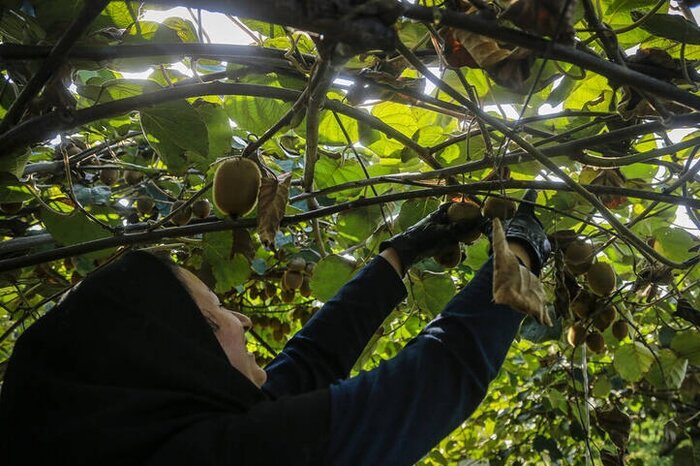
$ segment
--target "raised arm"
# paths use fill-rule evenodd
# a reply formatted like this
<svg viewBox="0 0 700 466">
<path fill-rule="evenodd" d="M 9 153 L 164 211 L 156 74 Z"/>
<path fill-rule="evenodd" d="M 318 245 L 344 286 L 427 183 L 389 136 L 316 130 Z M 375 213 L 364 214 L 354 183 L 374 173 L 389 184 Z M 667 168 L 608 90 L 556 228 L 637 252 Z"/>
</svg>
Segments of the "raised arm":
<svg viewBox="0 0 700 466">
<path fill-rule="evenodd" d="M 377 256 L 367 265 L 312 317 L 306 324 L 286 345 L 284 349 L 266 368 L 268 379 L 262 389 L 275 397 L 298 394 L 324 387 L 347 377 L 352 367 L 373 334 L 393 308 L 405 298 L 406 292 L 405 286 L 394 268 L 385 258 Z"/>
</svg>

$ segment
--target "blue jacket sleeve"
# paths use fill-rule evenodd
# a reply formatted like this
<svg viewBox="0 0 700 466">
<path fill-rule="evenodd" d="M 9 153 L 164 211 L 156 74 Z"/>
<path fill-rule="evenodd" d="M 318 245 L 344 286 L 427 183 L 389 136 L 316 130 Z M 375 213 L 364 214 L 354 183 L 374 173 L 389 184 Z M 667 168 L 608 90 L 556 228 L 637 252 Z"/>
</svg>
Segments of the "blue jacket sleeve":
<svg viewBox="0 0 700 466">
<path fill-rule="evenodd" d="M 510 308 L 492 303 L 492 263 L 490 259 L 468 286 L 455 296 L 435 319 L 393 359 L 383 362 L 377 368 L 331 386 L 331 430 L 325 465 L 410 465 L 416 462 L 471 414 L 484 398 L 488 386 L 497 374 L 523 317 Z"/>
<path fill-rule="evenodd" d="M 306 324 L 286 345 L 283 351 L 265 368 L 269 379 L 262 389 L 275 398 L 285 395 L 294 395 L 326 387 L 335 382 L 347 378 L 351 369 L 373 334 L 386 317 L 406 296 L 405 286 L 393 267 L 382 256 L 377 256 L 368 264 L 311 318 Z"/>
</svg>

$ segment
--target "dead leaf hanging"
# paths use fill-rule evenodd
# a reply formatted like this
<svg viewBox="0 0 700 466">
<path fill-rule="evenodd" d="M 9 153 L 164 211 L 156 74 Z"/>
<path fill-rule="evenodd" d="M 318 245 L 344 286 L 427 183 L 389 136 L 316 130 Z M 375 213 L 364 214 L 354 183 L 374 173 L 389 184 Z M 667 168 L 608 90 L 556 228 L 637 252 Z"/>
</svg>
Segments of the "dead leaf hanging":
<svg viewBox="0 0 700 466">
<path fill-rule="evenodd" d="M 258 225 L 257 229 L 261 242 L 268 248 L 274 247 L 274 242 L 275 236 L 285 212 L 288 201 L 288 196 L 291 179 L 291 173 L 282 175 L 278 178 L 263 178 L 261 184 L 258 199 Z"/>
</svg>

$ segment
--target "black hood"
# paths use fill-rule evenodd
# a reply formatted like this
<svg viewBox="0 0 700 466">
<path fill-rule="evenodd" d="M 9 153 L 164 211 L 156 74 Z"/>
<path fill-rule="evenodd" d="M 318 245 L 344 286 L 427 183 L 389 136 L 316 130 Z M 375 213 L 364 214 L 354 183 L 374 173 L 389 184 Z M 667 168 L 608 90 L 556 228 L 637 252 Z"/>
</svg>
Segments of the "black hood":
<svg viewBox="0 0 700 466">
<path fill-rule="evenodd" d="M 168 265 L 145 252 L 132 252 L 89 276 L 19 338 L 8 366 L 0 401 L 0 456 L 6 465 L 31 464 L 153 464 L 147 460 L 164 441 L 207 416 L 245 412 L 252 406 L 266 399 L 266 395 L 244 376 L 232 367 L 214 335 L 190 296 Z"/>
</svg>

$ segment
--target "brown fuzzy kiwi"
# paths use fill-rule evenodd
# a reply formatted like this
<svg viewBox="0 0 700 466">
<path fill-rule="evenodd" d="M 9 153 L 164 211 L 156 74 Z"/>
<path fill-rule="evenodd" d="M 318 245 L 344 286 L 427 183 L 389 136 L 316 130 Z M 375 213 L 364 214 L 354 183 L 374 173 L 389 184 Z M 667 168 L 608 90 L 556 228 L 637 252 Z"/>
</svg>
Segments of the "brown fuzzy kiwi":
<svg viewBox="0 0 700 466">
<path fill-rule="evenodd" d="M 559 230 L 549 235 L 549 239 L 554 248 L 560 250 L 565 251 L 570 244 L 578 240 L 578 233 L 574 230 L 568 229 L 566 230 Z"/>
<path fill-rule="evenodd" d="M 311 276 L 313 273 L 315 265 L 315 263 L 311 262 L 307 262 L 306 264 L 305 271 L 307 275 Z"/>
<path fill-rule="evenodd" d="M 599 353 L 603 351 L 605 347 L 604 339 L 601 333 L 597 332 L 591 332 L 586 338 L 586 345 L 589 349 L 595 353 Z"/>
<path fill-rule="evenodd" d="M 567 247 L 565 252 L 564 259 L 567 264 L 579 265 L 583 266 L 587 263 L 589 267 L 593 262 L 593 254 L 594 250 L 592 245 L 585 241 L 578 239 L 570 242 Z"/>
<path fill-rule="evenodd" d="M 0 211 L 3 213 L 11 215 L 18 213 L 22 208 L 24 203 L 20 202 L 10 202 L 8 203 L 4 203 L 0 204 Z"/>
<path fill-rule="evenodd" d="M 201 219 L 204 219 L 208 217 L 211 211 L 211 206 L 210 202 L 206 199 L 199 199 L 192 204 L 192 211 L 194 216 Z"/>
<path fill-rule="evenodd" d="M 571 300 L 570 307 L 571 311 L 580 319 L 586 319 L 591 313 L 593 309 L 594 303 L 594 298 L 587 290 L 581 289 L 572 302 Z"/>
<path fill-rule="evenodd" d="M 574 324 L 568 329 L 567 334 L 567 340 L 570 345 L 575 347 L 580 345 L 585 342 L 587 333 L 585 327 L 580 324 Z"/>
<path fill-rule="evenodd" d="M 608 328 L 616 319 L 617 315 L 615 308 L 610 306 L 604 308 L 595 315 L 593 319 L 593 325 L 601 332 Z"/>
<path fill-rule="evenodd" d="M 305 297 L 309 297 L 311 295 L 312 291 L 310 287 L 310 282 L 309 277 L 305 275 L 303 278 L 302 284 L 299 291 L 301 296 Z"/>
<path fill-rule="evenodd" d="M 616 287 L 616 275 L 614 270 L 610 264 L 602 262 L 597 263 L 592 265 L 586 274 L 588 285 L 593 293 L 599 296 L 609 296 Z"/>
<path fill-rule="evenodd" d="M 286 268 L 290 271 L 301 272 L 305 270 L 306 266 L 306 262 L 304 258 L 300 257 L 296 256 L 298 257 L 293 257 L 289 262 Z"/>
<path fill-rule="evenodd" d="M 282 280 L 285 289 L 290 290 L 295 290 L 300 288 L 303 282 L 303 278 L 302 274 L 296 271 L 286 270 L 283 275 Z"/>
<path fill-rule="evenodd" d="M 284 303 L 289 303 L 293 301 L 295 294 L 295 290 L 291 289 L 292 290 L 282 290 L 281 294 L 281 298 Z"/>
<path fill-rule="evenodd" d="M 480 237 L 482 233 L 480 228 L 477 225 L 476 227 L 460 235 L 459 240 L 464 243 L 468 245 L 474 242 Z"/>
<path fill-rule="evenodd" d="M 446 268 L 452 268 L 457 266 L 461 261 L 462 256 L 462 252 L 460 247 L 458 243 L 447 246 L 437 254 L 434 258 L 441 265 Z"/>
<path fill-rule="evenodd" d="M 218 166 L 213 183 L 213 196 L 214 202 L 218 209 L 225 214 L 233 216 L 242 216 L 250 212 L 256 205 L 261 182 L 261 173 L 256 163 L 249 159 L 237 157 L 226 160 Z"/>
<path fill-rule="evenodd" d="M 136 199 L 136 209 L 140 214 L 145 215 L 151 213 L 155 205 L 155 201 L 151 198 L 147 196 L 142 196 Z"/>
<path fill-rule="evenodd" d="M 139 184 L 143 180 L 144 176 L 143 172 L 138 171 L 134 170 L 126 170 L 124 173 L 124 179 L 128 184 L 133 186 Z"/>
<path fill-rule="evenodd" d="M 119 170 L 112 168 L 105 168 L 100 170 L 99 178 L 102 183 L 108 186 L 111 186 L 115 184 L 119 178 Z"/>
<path fill-rule="evenodd" d="M 466 222 L 470 223 L 478 221 L 481 217 L 481 209 L 476 203 L 469 201 L 463 202 L 455 202 L 450 205 L 447 211 L 447 215 L 451 223 Z"/>
<path fill-rule="evenodd" d="M 180 209 L 171 219 L 171 222 L 176 225 L 181 226 L 186 225 L 191 220 L 192 212 L 191 205 L 181 209 L 180 208 L 186 201 L 178 200 L 172 204 L 171 208 L 171 212 Z"/>
<path fill-rule="evenodd" d="M 515 202 L 511 201 L 511 200 L 494 197 L 490 197 L 484 202 L 483 209 L 483 215 L 491 219 L 498 218 L 501 220 L 510 219 L 515 213 L 516 207 Z"/>
<path fill-rule="evenodd" d="M 626 338 L 629 332 L 627 323 L 623 320 L 619 320 L 613 323 L 612 332 L 615 338 L 619 340 Z"/>
</svg>

